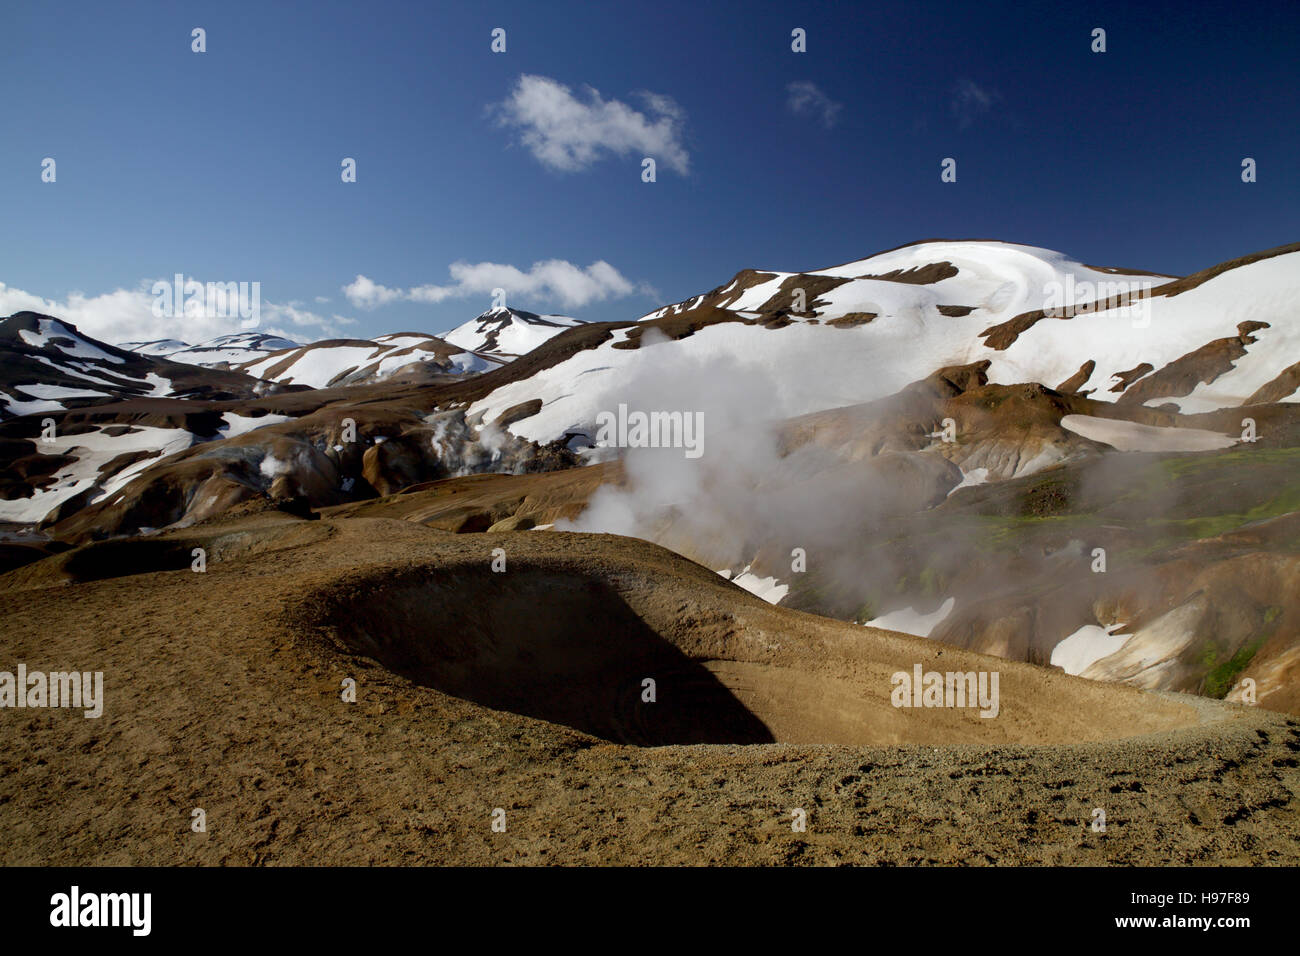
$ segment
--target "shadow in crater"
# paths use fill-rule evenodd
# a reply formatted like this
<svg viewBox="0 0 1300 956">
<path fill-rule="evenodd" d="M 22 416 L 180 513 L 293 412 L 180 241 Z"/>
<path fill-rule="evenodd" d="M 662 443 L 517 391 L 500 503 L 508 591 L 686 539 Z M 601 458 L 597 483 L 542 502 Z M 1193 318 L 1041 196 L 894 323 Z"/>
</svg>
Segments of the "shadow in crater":
<svg viewBox="0 0 1300 956">
<path fill-rule="evenodd" d="M 413 681 L 482 705 L 569 726 L 609 741 L 646 746 L 674 744 L 769 743 L 775 740 L 765 724 L 746 708 L 704 667 L 688 658 L 632 611 L 614 590 L 602 582 L 545 570 L 521 569 L 495 575 L 485 566 L 481 572 L 464 570 L 429 572 L 417 579 L 382 580 L 327 609 L 328 621 L 348 646 Z M 656 701 L 643 702 L 643 680 L 654 680 Z"/>
<path fill-rule="evenodd" d="M 63 569 L 75 582 L 86 582 L 163 571 L 187 569 L 191 568 L 193 543 L 181 541 L 120 540 L 93 543 L 69 554 Z"/>
</svg>

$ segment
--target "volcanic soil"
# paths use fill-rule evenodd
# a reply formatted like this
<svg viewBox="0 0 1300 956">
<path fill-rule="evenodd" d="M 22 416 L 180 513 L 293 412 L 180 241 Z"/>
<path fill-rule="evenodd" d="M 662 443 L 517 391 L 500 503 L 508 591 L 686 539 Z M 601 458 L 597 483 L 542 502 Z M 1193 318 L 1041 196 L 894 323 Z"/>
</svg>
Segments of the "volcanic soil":
<svg viewBox="0 0 1300 956">
<path fill-rule="evenodd" d="M 254 508 L 178 532 L 91 543 L 0 575 L 0 606 L 9 656 L 0 669 L 103 671 L 106 702 L 100 719 L 69 709 L 0 709 L 0 862 L 7 864 L 1164 864 L 1295 864 L 1300 861 L 1300 720 L 1251 707 L 1072 678 L 1063 673 L 769 605 L 689 560 L 637 539 L 531 531 L 458 534 L 392 518 L 330 516 L 314 520 Z M 919 664 L 927 671 L 998 671 L 999 714 L 983 719 L 976 708 L 894 708 L 890 675 Z M 190 829 L 195 808 L 205 810 L 206 833 Z M 206 572 L 191 571 L 194 549 L 204 548 Z M 1095 807 L 1105 811 L 1105 832 L 1092 830 Z M 346 679 L 356 680 L 356 702 L 343 699 Z M 806 812 L 806 831 L 792 829 L 796 809 Z"/>
</svg>

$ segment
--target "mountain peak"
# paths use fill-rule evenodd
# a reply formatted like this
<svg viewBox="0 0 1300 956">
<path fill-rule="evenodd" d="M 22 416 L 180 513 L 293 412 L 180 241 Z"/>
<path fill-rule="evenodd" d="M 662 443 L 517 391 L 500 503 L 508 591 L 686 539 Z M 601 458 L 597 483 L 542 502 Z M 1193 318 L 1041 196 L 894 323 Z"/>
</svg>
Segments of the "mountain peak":
<svg viewBox="0 0 1300 956">
<path fill-rule="evenodd" d="M 495 306 L 441 337 L 447 342 L 470 351 L 511 357 L 526 354 L 566 328 L 582 324 L 581 320 L 561 315 L 545 315 L 505 306 Z"/>
</svg>

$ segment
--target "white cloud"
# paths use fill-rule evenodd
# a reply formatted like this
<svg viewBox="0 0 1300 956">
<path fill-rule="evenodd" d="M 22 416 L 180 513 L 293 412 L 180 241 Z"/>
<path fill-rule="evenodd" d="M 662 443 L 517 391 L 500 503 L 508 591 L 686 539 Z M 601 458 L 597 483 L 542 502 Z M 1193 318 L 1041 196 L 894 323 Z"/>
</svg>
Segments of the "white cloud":
<svg viewBox="0 0 1300 956">
<path fill-rule="evenodd" d="M 842 104 L 831 100 L 816 84 L 809 81 L 797 81 L 787 85 L 787 106 L 795 114 L 815 116 L 827 130 L 835 125 Z"/>
<path fill-rule="evenodd" d="M 358 274 L 353 282 L 343 287 L 342 290 L 349 301 L 354 307 L 369 309 L 391 302 L 403 297 L 402 291 L 397 289 L 391 289 L 378 284 L 363 275 Z"/>
<path fill-rule="evenodd" d="M 144 279 L 133 289 L 122 289 L 91 296 L 78 291 L 69 293 L 64 300 L 50 299 L 0 283 L 0 317 L 26 310 L 47 314 L 65 320 L 90 337 L 112 344 L 173 338 L 196 344 L 221 335 L 243 331 L 241 316 L 193 315 L 174 316 L 154 314 L 155 297 L 151 292 L 154 280 Z M 319 336 L 331 335 L 340 325 L 352 324 L 354 320 L 336 315 L 326 318 L 288 303 L 273 303 L 262 299 L 260 303 L 260 321 L 257 330 L 292 337 L 291 329 L 314 329 Z M 160 281 L 171 283 L 172 276 Z"/>
<path fill-rule="evenodd" d="M 454 298 L 464 298 L 477 295 L 488 296 L 497 288 L 504 289 L 508 295 L 556 303 L 567 308 L 579 308 L 595 302 L 651 291 L 643 284 L 633 283 L 607 262 L 600 260 L 584 268 L 563 260 L 553 259 L 534 263 L 527 272 L 512 265 L 488 262 L 472 263 L 461 261 L 450 264 L 451 284 L 443 285 L 427 284 L 405 290 L 385 287 L 362 275 L 342 289 L 353 306 L 369 309 L 399 299 L 423 303 L 435 303 Z"/>
<path fill-rule="evenodd" d="M 951 108 L 960 128 L 967 128 L 973 124 L 978 117 L 990 111 L 994 103 L 1001 97 L 994 91 L 982 88 L 969 79 L 963 78 L 956 85 L 951 103 Z"/>
<path fill-rule="evenodd" d="M 261 305 L 261 321 L 262 331 L 274 331 L 269 327 L 278 325 L 282 327 L 286 324 L 299 328 L 317 328 L 324 334 L 332 333 L 342 326 L 355 325 L 357 320 L 333 313 L 328 319 L 316 313 L 292 305 L 271 303 L 263 301 Z M 284 334 L 282 330 L 274 334 Z"/>
<path fill-rule="evenodd" d="M 618 100 L 604 100 L 596 89 L 585 88 L 585 101 L 574 95 L 569 87 L 547 77 L 522 74 L 505 100 L 492 108 L 500 126 L 518 130 L 521 141 L 544 166 L 561 171 L 584 170 L 608 153 L 623 156 L 630 153 L 654 158 L 656 162 L 686 176 L 689 172 L 689 154 L 681 143 L 685 116 L 679 105 L 668 96 L 647 92 L 635 94 L 646 106 L 642 112 Z"/>
</svg>

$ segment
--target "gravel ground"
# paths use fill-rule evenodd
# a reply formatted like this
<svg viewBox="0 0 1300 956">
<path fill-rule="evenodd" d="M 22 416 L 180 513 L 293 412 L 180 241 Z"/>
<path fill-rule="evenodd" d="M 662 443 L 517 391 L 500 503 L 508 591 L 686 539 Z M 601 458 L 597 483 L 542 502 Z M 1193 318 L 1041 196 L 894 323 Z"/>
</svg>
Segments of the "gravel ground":
<svg viewBox="0 0 1300 956">
<path fill-rule="evenodd" d="M 0 862 L 7 864 L 1084 864 L 1295 864 L 1300 861 L 1300 721 L 1286 715 L 1180 695 L 1143 692 L 768 606 L 710 572 L 657 547 L 629 539 L 528 532 L 455 536 L 402 521 L 360 518 L 312 521 L 262 515 L 139 541 L 93 545 L 0 576 L 1 670 L 103 670 L 107 704 L 98 720 L 67 709 L 0 709 Z M 888 675 L 916 663 L 935 669 L 995 669 L 1001 673 L 1001 710 L 993 720 L 969 710 L 893 708 Z M 649 667 L 661 678 L 656 715 L 601 722 L 610 707 L 638 713 L 637 677 Z M 207 573 L 187 570 L 195 546 L 208 549 Z M 493 547 L 505 548 L 507 572 L 490 572 Z M 357 680 L 356 703 L 339 699 L 345 677 Z M 777 742 L 688 744 L 691 739 L 765 739 Z M 191 830 L 194 808 L 206 812 L 206 833 Z M 1092 829 L 1097 808 L 1105 811 L 1105 832 Z"/>
</svg>

